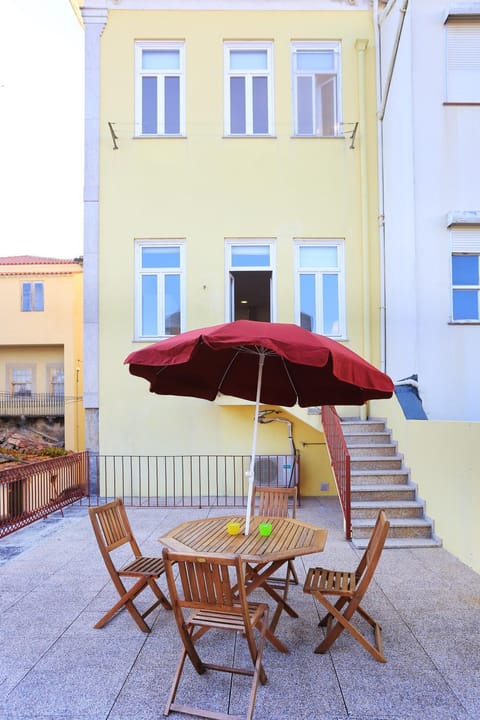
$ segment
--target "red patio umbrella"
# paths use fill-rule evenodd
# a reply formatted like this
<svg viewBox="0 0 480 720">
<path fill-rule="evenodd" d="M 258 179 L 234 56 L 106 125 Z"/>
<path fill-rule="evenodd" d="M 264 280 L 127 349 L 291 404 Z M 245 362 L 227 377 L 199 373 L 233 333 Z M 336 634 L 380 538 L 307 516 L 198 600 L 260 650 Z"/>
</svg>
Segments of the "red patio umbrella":
<svg viewBox="0 0 480 720">
<path fill-rule="evenodd" d="M 293 324 L 274 323 L 240 320 L 225 324 L 192 330 L 158 342 L 130 354 L 126 359 L 131 374 L 147 379 L 150 383 L 150 391 L 159 394 L 197 397 L 213 401 L 219 393 L 255 401 L 255 414 L 250 467 L 248 474 L 249 486 L 247 509 L 246 534 L 249 529 L 251 497 L 253 487 L 258 413 L 260 403 L 292 406 L 297 403 L 302 407 L 321 405 L 361 405 L 369 399 L 391 398 L 394 388 L 391 379 L 355 353 L 332 339 L 311 332 Z"/>
</svg>

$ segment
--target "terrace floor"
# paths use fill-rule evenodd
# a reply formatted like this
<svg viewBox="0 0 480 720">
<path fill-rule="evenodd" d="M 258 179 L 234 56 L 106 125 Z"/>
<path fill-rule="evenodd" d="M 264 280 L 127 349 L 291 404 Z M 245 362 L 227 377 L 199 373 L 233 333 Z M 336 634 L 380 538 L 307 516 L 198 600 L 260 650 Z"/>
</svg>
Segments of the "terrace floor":
<svg viewBox="0 0 480 720">
<path fill-rule="evenodd" d="M 85 507 L 71 507 L 42 521 L 0 540 L 0 717 L 4 720 L 156 720 L 161 718 L 181 647 L 172 613 L 159 608 L 147 619 L 153 626 L 151 634 L 142 634 L 126 612 L 119 613 L 102 631 L 92 627 L 117 598 L 98 551 Z M 291 651 L 286 656 L 267 644 L 263 660 L 269 683 L 259 687 L 254 720 L 477 720 L 480 716 L 480 576 L 442 548 L 385 549 L 363 606 L 382 623 L 386 664 L 379 664 L 345 631 L 325 656 L 312 653 L 324 633 L 317 625 L 321 612 L 312 598 L 303 594 L 301 585 L 292 587 L 289 598 L 301 617 L 293 619 L 283 613 L 276 631 Z M 325 552 L 295 560 L 301 582 L 307 566 L 315 564 L 353 569 L 361 553 L 344 540 L 341 514 L 336 498 L 305 498 L 298 517 L 329 529 Z M 215 673 L 198 676 L 189 665 L 178 699 L 196 704 L 200 694 L 207 706 L 230 713 L 243 712 L 248 694 L 246 679 Z M 186 519 L 229 514 L 223 509 L 126 509 L 144 554 L 160 554 L 158 536 Z M 202 639 L 210 648 L 237 654 L 245 652 L 243 640 L 237 637 L 220 644 L 211 632 Z M 173 713 L 171 718 L 187 717 Z"/>
</svg>

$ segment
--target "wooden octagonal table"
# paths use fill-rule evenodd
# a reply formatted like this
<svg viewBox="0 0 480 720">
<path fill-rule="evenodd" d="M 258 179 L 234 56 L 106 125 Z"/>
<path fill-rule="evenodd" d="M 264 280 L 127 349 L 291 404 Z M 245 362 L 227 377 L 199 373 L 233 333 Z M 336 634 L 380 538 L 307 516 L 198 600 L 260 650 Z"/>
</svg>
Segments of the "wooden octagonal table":
<svg viewBox="0 0 480 720">
<path fill-rule="evenodd" d="M 249 536 L 245 536 L 245 516 L 224 516 L 184 522 L 158 539 L 169 549 L 180 553 L 226 555 L 239 555 L 246 563 L 246 590 L 248 595 L 260 586 L 273 598 L 279 611 L 284 610 L 292 617 L 298 617 L 297 612 L 286 602 L 286 592 L 282 597 L 267 581 L 282 565 L 296 557 L 323 551 L 327 537 L 327 530 L 294 518 L 267 518 L 255 515 L 251 519 Z M 270 627 L 272 631 L 267 638 L 281 651 L 288 652 L 287 648 L 273 633 L 274 627 Z M 231 521 L 238 521 L 240 525 L 240 533 L 236 535 L 229 535 L 226 525 Z M 265 537 L 258 532 L 260 523 L 268 521 L 272 526 L 271 534 Z M 280 612 L 275 612 L 276 621 Z"/>
</svg>

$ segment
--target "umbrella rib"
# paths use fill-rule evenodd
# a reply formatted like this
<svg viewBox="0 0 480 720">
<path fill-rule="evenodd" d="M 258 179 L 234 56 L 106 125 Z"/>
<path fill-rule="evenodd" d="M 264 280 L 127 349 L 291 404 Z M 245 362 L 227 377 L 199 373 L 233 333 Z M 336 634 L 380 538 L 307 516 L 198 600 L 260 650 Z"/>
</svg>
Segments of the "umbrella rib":
<svg viewBox="0 0 480 720">
<path fill-rule="evenodd" d="M 217 386 L 217 391 L 220 392 L 224 381 L 237 357 L 241 352 L 248 353 L 255 355 L 276 355 L 275 351 L 270 350 L 262 346 L 254 346 L 254 348 L 247 346 L 239 346 L 234 355 L 231 359 L 222 376 Z M 287 373 L 290 383 L 293 385 L 290 375 L 287 369 Z"/>
<path fill-rule="evenodd" d="M 225 379 L 229 372 L 232 365 L 236 359 L 240 351 L 238 350 L 237 350 L 234 355 L 231 359 L 222 376 L 221 379 L 217 385 L 217 392 L 221 392 L 221 388 Z"/>
</svg>

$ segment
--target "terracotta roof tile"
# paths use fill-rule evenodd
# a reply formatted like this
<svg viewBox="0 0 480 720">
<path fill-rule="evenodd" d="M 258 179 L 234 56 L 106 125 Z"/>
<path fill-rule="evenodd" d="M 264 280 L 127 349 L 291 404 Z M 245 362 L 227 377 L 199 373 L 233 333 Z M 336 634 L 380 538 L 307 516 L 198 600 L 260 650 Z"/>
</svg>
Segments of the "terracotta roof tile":
<svg viewBox="0 0 480 720">
<path fill-rule="evenodd" d="M 0 265 L 30 265 L 53 264 L 70 264 L 75 261 L 72 259 L 52 258 L 29 255 L 21 255 L 15 256 L 0 257 Z"/>
</svg>

